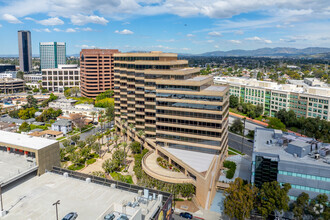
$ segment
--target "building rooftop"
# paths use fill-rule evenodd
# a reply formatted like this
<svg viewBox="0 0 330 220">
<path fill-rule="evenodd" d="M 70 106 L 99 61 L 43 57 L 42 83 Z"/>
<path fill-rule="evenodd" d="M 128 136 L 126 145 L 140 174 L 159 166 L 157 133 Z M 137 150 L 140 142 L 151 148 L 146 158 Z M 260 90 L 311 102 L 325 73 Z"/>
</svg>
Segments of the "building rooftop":
<svg viewBox="0 0 330 220">
<path fill-rule="evenodd" d="M 198 172 L 204 172 L 208 170 L 213 159 L 214 159 L 215 155 L 211 154 L 204 153 L 192 151 L 185 150 L 173 148 L 166 148 L 168 147 L 164 148 L 164 149 L 194 169 Z"/>
<path fill-rule="evenodd" d="M 36 150 L 40 150 L 41 149 L 57 142 L 57 141 L 47 139 L 43 138 L 35 137 L 28 135 L 3 131 L 0 131 L 0 146 L 1 144 L 1 143 L 6 144 L 14 145 L 18 146 L 32 149 Z"/>
<path fill-rule="evenodd" d="M 34 177 L 19 185 L 4 192 L 3 198 L 5 198 L 4 209 L 10 211 L 7 215 L 3 217 L 4 220 L 9 219 L 56 219 L 55 207 L 52 204 L 60 199 L 60 204 L 58 208 L 59 219 L 61 219 L 70 212 L 76 212 L 78 215 L 78 219 L 85 220 L 95 219 L 102 220 L 104 215 L 115 211 L 118 218 L 118 207 L 131 202 L 140 201 L 141 196 L 137 193 L 122 189 L 110 187 L 102 184 L 98 184 L 53 173 L 48 172 L 40 176 Z M 141 208 L 141 213 L 151 213 L 157 208 L 158 200 L 145 200 L 146 202 L 139 202 L 137 209 Z M 125 212 L 129 215 L 131 207 L 128 205 Z"/>
<path fill-rule="evenodd" d="M 54 123 L 51 125 L 64 126 L 68 126 L 72 125 L 72 122 L 70 120 L 64 119 L 60 119 L 62 120 L 58 120 Z"/>
<path fill-rule="evenodd" d="M 306 163 L 319 166 L 328 166 L 330 169 L 330 144 L 326 143 L 322 143 L 315 140 L 311 138 L 304 137 L 300 137 L 290 133 L 283 132 L 283 134 L 278 133 L 274 133 L 274 129 L 256 128 L 255 132 L 253 152 L 256 153 L 262 153 L 272 155 L 277 155 L 279 160 L 285 161 L 302 163 Z M 303 153 L 301 157 L 294 153 L 288 153 L 294 148 L 300 148 Z M 317 145 L 317 150 L 313 147 L 315 149 L 310 152 L 305 152 L 303 151 L 309 150 L 312 144 Z M 319 159 L 315 159 L 317 154 L 322 155 Z M 274 136 L 274 134 L 279 136 Z"/>
<path fill-rule="evenodd" d="M 210 78 L 210 76 L 198 76 L 194 77 L 186 80 L 193 81 L 202 81 L 206 79 Z"/>
<path fill-rule="evenodd" d="M 323 96 L 327 98 L 330 96 L 330 88 L 328 87 L 321 87 L 309 86 L 306 84 L 302 85 L 297 83 L 289 84 L 277 84 L 276 82 L 272 82 L 262 81 L 254 79 L 248 79 L 237 77 L 225 77 L 215 76 L 214 78 L 214 82 L 217 83 L 221 83 L 226 84 L 228 83 L 236 85 L 241 85 L 259 88 L 270 89 L 281 92 L 293 92 L 297 93 L 315 95 L 319 96 Z M 293 80 L 289 80 L 289 82 L 291 81 Z"/>
<path fill-rule="evenodd" d="M 35 159 L 24 157 L 26 156 L 10 153 L 5 152 L 7 151 L 0 151 L 0 183 L 2 186 L 9 182 L 10 180 L 31 169 L 36 167 Z"/>
<path fill-rule="evenodd" d="M 204 90 L 209 91 L 221 91 L 219 92 L 226 91 L 224 90 L 228 87 L 225 86 L 213 85 L 211 86 L 210 86 L 204 89 Z"/>
</svg>

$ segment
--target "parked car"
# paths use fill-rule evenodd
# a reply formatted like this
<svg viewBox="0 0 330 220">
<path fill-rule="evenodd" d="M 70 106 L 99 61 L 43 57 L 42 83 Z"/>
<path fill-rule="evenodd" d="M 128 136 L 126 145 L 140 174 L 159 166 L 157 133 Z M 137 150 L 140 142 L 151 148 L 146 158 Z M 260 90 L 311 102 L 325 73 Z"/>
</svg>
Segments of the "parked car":
<svg viewBox="0 0 330 220">
<path fill-rule="evenodd" d="M 75 220 L 77 217 L 78 216 L 76 212 L 71 212 L 67 214 L 62 220 Z"/>
<path fill-rule="evenodd" d="M 247 140 L 252 143 L 254 142 L 254 141 L 250 139 Z"/>
<path fill-rule="evenodd" d="M 126 216 L 128 215 L 122 214 L 121 214 L 118 219 L 119 220 L 128 220 L 130 219 Z"/>
<path fill-rule="evenodd" d="M 115 215 L 112 213 L 107 214 L 105 217 L 104 215 L 104 220 L 111 220 L 115 219 Z"/>
<path fill-rule="evenodd" d="M 187 212 L 182 212 L 181 214 L 180 212 L 180 217 L 182 217 L 188 219 L 192 219 L 193 217 L 193 215 Z"/>
</svg>

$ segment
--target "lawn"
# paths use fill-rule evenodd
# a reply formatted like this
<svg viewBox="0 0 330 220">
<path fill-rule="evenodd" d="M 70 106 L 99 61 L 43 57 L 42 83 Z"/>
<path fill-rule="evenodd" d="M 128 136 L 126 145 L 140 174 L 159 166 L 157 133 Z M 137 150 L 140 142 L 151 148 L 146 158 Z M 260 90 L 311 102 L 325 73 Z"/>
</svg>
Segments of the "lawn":
<svg viewBox="0 0 330 220">
<path fill-rule="evenodd" d="M 131 184 L 133 184 L 132 176 L 128 175 L 123 175 L 119 173 L 115 172 L 114 172 L 110 173 L 110 174 L 114 180 L 123 182 Z"/>
<path fill-rule="evenodd" d="M 60 141 L 66 138 L 65 136 L 58 138 L 55 140 Z"/>
</svg>

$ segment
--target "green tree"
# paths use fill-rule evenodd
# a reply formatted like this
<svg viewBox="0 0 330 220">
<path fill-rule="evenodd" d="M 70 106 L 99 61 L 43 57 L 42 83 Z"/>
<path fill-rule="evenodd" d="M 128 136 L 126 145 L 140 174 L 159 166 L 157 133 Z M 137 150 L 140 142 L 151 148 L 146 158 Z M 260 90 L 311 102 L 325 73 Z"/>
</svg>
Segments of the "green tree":
<svg viewBox="0 0 330 220">
<path fill-rule="evenodd" d="M 103 170 L 107 173 L 111 173 L 119 169 L 119 165 L 117 161 L 109 159 L 108 159 L 104 161 L 102 165 Z"/>
<path fill-rule="evenodd" d="M 295 217 L 300 220 L 303 219 L 303 215 L 305 214 L 305 210 L 309 209 L 308 208 L 309 200 L 309 195 L 306 193 L 304 192 L 300 194 L 297 199 L 293 204 L 293 208 L 292 210 L 294 214 Z"/>
<path fill-rule="evenodd" d="M 322 219 L 330 219 L 328 218 L 330 215 L 330 208 L 328 198 L 329 197 L 325 194 L 318 194 L 310 203 L 310 210 L 315 219 L 321 218 Z"/>
<path fill-rule="evenodd" d="M 116 161 L 120 166 L 124 165 L 124 161 L 126 156 L 126 152 L 123 150 L 117 149 L 119 150 L 116 150 L 112 156 L 112 159 Z"/>
<path fill-rule="evenodd" d="M 71 140 L 75 143 L 76 146 L 77 144 L 77 143 L 80 139 L 80 135 L 73 135 L 75 136 L 71 136 Z"/>
<path fill-rule="evenodd" d="M 257 209 L 260 214 L 266 218 L 273 212 L 276 211 L 282 212 L 280 211 L 287 211 L 289 207 L 288 203 L 289 203 L 290 199 L 288 195 L 287 195 L 289 190 L 291 189 L 291 185 L 287 183 L 283 184 L 283 188 L 277 181 L 272 181 L 274 182 L 265 182 L 262 186 L 259 192 L 257 199 Z"/>
<path fill-rule="evenodd" d="M 224 210 L 225 214 L 232 218 L 235 218 L 239 220 L 243 220 L 247 218 L 250 218 L 251 211 L 253 210 L 255 199 L 256 201 L 257 188 L 253 186 L 250 184 L 244 184 L 243 180 L 240 178 L 236 178 L 234 182 L 230 183 L 230 186 L 225 191 Z"/>
<path fill-rule="evenodd" d="M 244 126 L 242 122 L 239 118 L 236 118 L 233 123 L 230 127 L 230 131 L 231 131 L 238 134 L 243 134 Z"/>
<path fill-rule="evenodd" d="M 32 108 L 21 109 L 18 114 L 18 115 L 22 120 L 31 119 L 29 118 L 34 118 L 35 114 L 36 110 L 37 111 L 34 107 L 30 107 Z"/>
<path fill-rule="evenodd" d="M 268 128 L 276 129 L 280 129 L 281 130 L 286 131 L 286 126 L 282 123 L 280 119 L 276 118 L 270 118 L 268 124 Z"/>
<path fill-rule="evenodd" d="M 231 108 L 236 108 L 238 106 L 239 102 L 239 98 L 237 96 L 231 95 L 229 100 L 230 104 L 229 104 Z"/>
<path fill-rule="evenodd" d="M 30 108 L 32 107 L 37 108 L 37 101 L 38 103 L 37 99 L 36 99 L 31 95 L 29 95 L 25 98 L 27 99 L 27 103 L 26 108 Z"/>
<path fill-rule="evenodd" d="M 24 72 L 20 71 L 19 71 L 18 70 L 17 75 L 16 77 L 20 79 L 24 80 Z"/>
<path fill-rule="evenodd" d="M 24 122 L 20 125 L 19 130 L 22 132 L 26 132 L 30 130 L 30 127 L 28 123 L 26 122 Z"/>
<path fill-rule="evenodd" d="M 131 142 L 130 146 L 129 146 L 132 152 L 132 153 L 137 154 L 141 152 L 141 150 L 140 152 L 141 147 L 140 143 L 136 141 L 132 142 Z"/>
</svg>

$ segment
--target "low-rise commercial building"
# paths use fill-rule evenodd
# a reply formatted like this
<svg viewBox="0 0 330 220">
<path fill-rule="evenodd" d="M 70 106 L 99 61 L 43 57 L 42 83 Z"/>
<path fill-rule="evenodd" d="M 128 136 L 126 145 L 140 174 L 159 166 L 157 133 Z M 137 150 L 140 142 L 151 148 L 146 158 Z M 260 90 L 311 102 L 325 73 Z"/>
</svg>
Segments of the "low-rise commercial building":
<svg viewBox="0 0 330 220">
<path fill-rule="evenodd" d="M 264 112 L 265 115 L 274 117 L 276 112 L 282 109 L 292 110 L 296 113 L 297 117 L 310 117 L 314 118 L 318 117 L 325 120 L 330 121 L 330 110 L 329 106 L 330 100 L 330 88 L 324 87 L 314 87 L 306 85 L 302 86 L 295 84 L 279 84 L 272 82 L 259 81 L 254 79 L 246 79 L 235 77 L 214 77 L 214 82 L 217 84 L 225 84 L 230 86 L 230 95 L 234 95 L 246 102 L 251 103 L 256 105 L 259 104 L 263 106 Z"/>
<path fill-rule="evenodd" d="M 4 79 L 0 79 L 0 90 L 1 92 L 6 94 L 9 93 L 15 93 L 24 91 L 24 80 L 15 78 L 2 78 Z"/>
<path fill-rule="evenodd" d="M 80 89 L 80 68 L 77 67 L 77 65 L 58 65 L 58 68 L 52 69 L 43 69 L 42 72 L 42 87 L 48 90 L 48 91 L 59 92 L 63 92 L 65 87 L 66 88 L 79 87 Z"/>
<path fill-rule="evenodd" d="M 282 184 L 286 183 L 290 183 L 292 188 L 290 189 L 289 194 L 290 198 L 294 200 L 303 192 L 308 193 L 311 199 L 322 193 L 326 193 L 330 197 L 330 144 L 321 143 L 311 138 L 301 137 L 297 136 L 277 130 L 261 128 L 256 128 L 255 133 L 252 160 L 252 171 L 251 182 L 259 188 L 265 182 L 277 181 Z"/>
<path fill-rule="evenodd" d="M 0 79 L 7 78 L 16 78 L 17 76 L 17 71 L 8 71 L 0 73 Z"/>
<path fill-rule="evenodd" d="M 42 74 L 24 74 L 24 78 L 25 82 L 38 82 L 42 81 Z"/>
<path fill-rule="evenodd" d="M 48 106 L 52 108 L 58 108 L 62 109 L 73 108 L 75 104 L 77 101 L 78 100 L 70 99 L 59 99 L 55 100 L 49 103 Z"/>
<path fill-rule="evenodd" d="M 35 159 L 36 164 L 38 167 L 38 175 L 45 173 L 46 170 L 51 170 L 53 166 L 60 166 L 59 142 L 57 141 L 21 134 L 3 131 L 0 130 L 0 151 L 7 152 L 11 154 L 26 155 L 26 157 L 30 157 Z M 3 171 L 1 169 L 0 173 Z"/>
<path fill-rule="evenodd" d="M 16 71 L 16 66 L 13 64 L 0 64 L 0 73 L 2 73 L 8 71 Z"/>
<path fill-rule="evenodd" d="M 192 183 L 196 188 L 196 200 L 203 208 L 208 209 L 214 196 L 222 165 L 227 153 L 229 90 L 228 86 L 213 86 L 213 76 L 200 76 L 200 68 L 188 68 L 188 60 L 178 60 L 177 54 L 157 52 L 149 53 L 120 53 L 114 54 L 115 66 L 115 121 L 118 131 L 127 130 L 129 139 L 145 143 L 144 147 L 150 150 L 144 157 L 142 161 L 142 168 L 151 177 L 169 183 Z M 157 164 L 157 157 L 162 157 L 181 172 L 176 172 L 163 168 Z M 137 136 L 140 129 L 146 133 L 144 137 Z"/>
</svg>

